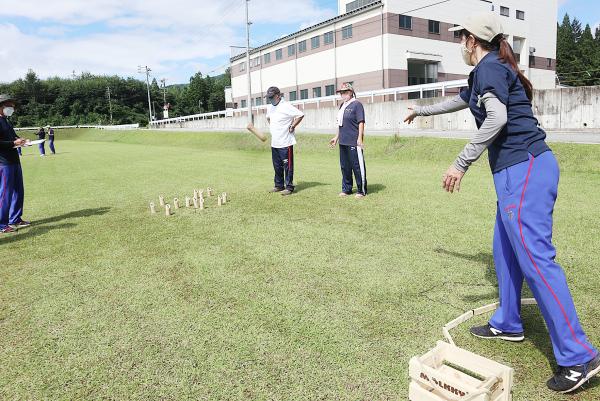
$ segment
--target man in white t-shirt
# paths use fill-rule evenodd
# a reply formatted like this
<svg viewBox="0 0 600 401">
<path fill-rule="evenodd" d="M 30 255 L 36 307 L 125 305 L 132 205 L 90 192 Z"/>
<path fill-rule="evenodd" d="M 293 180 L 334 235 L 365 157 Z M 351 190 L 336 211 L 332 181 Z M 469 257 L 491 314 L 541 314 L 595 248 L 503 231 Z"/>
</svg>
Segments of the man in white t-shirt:
<svg viewBox="0 0 600 401">
<path fill-rule="evenodd" d="M 272 154 L 272 160 L 275 173 L 274 182 L 274 187 L 270 192 L 281 192 L 281 195 L 290 195 L 294 192 L 293 177 L 294 164 L 293 155 L 293 146 L 297 143 L 294 135 L 295 129 L 304 117 L 303 113 L 284 99 L 278 87 L 270 87 L 267 91 L 266 98 L 268 103 L 266 116 L 270 127 Z"/>
</svg>

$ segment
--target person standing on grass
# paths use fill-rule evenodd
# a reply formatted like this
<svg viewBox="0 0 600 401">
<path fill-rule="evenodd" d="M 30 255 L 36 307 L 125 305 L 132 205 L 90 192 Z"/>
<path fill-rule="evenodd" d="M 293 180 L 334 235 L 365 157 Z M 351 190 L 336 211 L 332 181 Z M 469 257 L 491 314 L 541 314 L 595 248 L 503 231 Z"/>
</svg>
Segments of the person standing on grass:
<svg viewBox="0 0 600 401">
<path fill-rule="evenodd" d="M 48 132 L 49 148 L 52 154 L 54 155 L 56 152 L 55 153 L 54 138 L 54 130 L 52 127 L 48 126 Z"/>
<path fill-rule="evenodd" d="M 46 133 L 43 127 L 40 127 L 40 128 L 36 134 L 39 140 L 44 140 L 46 135 Z M 40 152 L 40 156 L 45 156 L 45 142 L 42 142 L 38 144 L 38 147 Z"/>
<path fill-rule="evenodd" d="M 15 99 L 10 96 L 2 93 L 0 96 L 0 233 L 10 233 L 15 232 L 18 228 L 30 225 L 31 224 L 21 218 L 23 209 L 24 191 L 22 171 L 20 163 L 19 153 L 15 147 L 26 144 L 27 140 L 19 137 L 16 133 L 8 119 L 13 114 L 15 106 Z"/>
<path fill-rule="evenodd" d="M 364 158 L 364 138 L 365 116 L 363 105 L 357 100 L 353 86 L 349 83 L 344 83 L 337 92 L 341 95 L 343 102 L 338 111 L 337 122 L 338 120 L 338 132 L 335 137 L 330 140 L 330 146 L 333 147 L 339 142 L 340 165 L 342 176 L 342 190 L 338 196 L 345 197 L 351 195 L 353 187 L 353 172 L 357 185 L 356 199 L 365 198 L 367 191 L 366 168 Z"/>
<path fill-rule="evenodd" d="M 284 196 L 293 194 L 294 189 L 293 179 L 294 165 L 294 153 L 293 148 L 296 143 L 295 133 L 295 129 L 300 123 L 304 117 L 303 113 L 284 99 L 281 94 L 279 88 L 273 86 L 268 89 L 265 97 L 268 103 L 266 117 L 270 127 L 271 139 L 272 161 L 275 173 L 274 180 L 274 187 L 270 192 L 279 192 Z"/>
<path fill-rule="evenodd" d="M 443 175 L 442 187 L 449 192 L 459 191 L 462 179 L 469 166 L 487 149 L 497 196 L 497 209 L 493 243 L 493 254 L 499 287 L 500 306 L 486 325 L 471 328 L 471 333 L 479 338 L 521 341 L 525 338 L 520 312 L 522 283 L 525 278 L 539 306 L 549 331 L 555 357 L 559 368 L 547 382 L 548 389 L 562 393 L 574 391 L 600 371 L 600 357 L 581 327 L 563 270 L 555 261 L 556 252 L 552 242 L 552 217 L 559 179 L 559 168 L 553 153 L 545 142 L 545 132 L 540 128 L 532 110 L 532 85 L 519 69 L 513 51 L 505 37 L 501 23 L 494 14 L 482 14 L 467 18 L 463 24 L 450 30 L 460 30 L 462 56 L 466 64 L 474 67 L 469 77 L 468 86 L 455 98 L 433 106 L 414 107 L 405 121 L 411 123 L 415 117 L 447 113 L 469 108 L 476 120 L 478 132 Z"/>
</svg>

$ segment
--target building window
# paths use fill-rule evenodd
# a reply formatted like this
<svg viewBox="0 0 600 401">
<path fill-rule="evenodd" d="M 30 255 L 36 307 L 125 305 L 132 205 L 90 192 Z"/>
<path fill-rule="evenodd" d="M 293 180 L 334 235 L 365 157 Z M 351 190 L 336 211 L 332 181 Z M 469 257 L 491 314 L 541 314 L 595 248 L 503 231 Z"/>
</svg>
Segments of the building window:
<svg viewBox="0 0 600 401">
<path fill-rule="evenodd" d="M 255 100 L 255 105 L 258 106 L 262 105 L 262 97 L 257 97 Z"/>
<path fill-rule="evenodd" d="M 247 106 L 247 101 L 248 100 L 244 99 L 242 100 L 241 101 L 241 108 L 246 108 Z"/>
<path fill-rule="evenodd" d="M 551 58 L 547 58 L 547 67 L 550 68 L 552 67 L 552 60 Z"/>
<path fill-rule="evenodd" d="M 454 31 L 454 38 L 460 38 L 461 36 L 461 31 Z M 456 27 L 459 25 L 454 24 L 454 27 Z"/>
<path fill-rule="evenodd" d="M 429 20 L 429 33 L 432 34 L 440 34 L 440 23 L 439 21 Z"/>
<path fill-rule="evenodd" d="M 508 7 L 501 6 L 500 9 L 500 15 L 508 17 L 510 16 L 510 11 Z"/>
<path fill-rule="evenodd" d="M 349 25 L 342 27 L 342 39 L 347 39 L 352 37 L 352 25 Z"/>
<path fill-rule="evenodd" d="M 282 49 L 278 49 L 275 51 L 276 59 L 277 60 L 281 60 L 283 56 Z"/>
<path fill-rule="evenodd" d="M 535 56 L 531 55 L 529 57 L 529 65 L 530 67 L 534 67 L 536 63 L 535 62 Z"/>
<path fill-rule="evenodd" d="M 311 49 L 315 49 L 320 47 L 320 37 L 318 36 L 316 36 L 311 38 Z"/>
<path fill-rule="evenodd" d="M 298 52 L 301 53 L 306 52 L 307 48 L 307 44 L 306 40 L 305 40 L 298 42 Z"/>
<path fill-rule="evenodd" d="M 292 45 L 289 45 L 287 49 L 288 49 L 288 57 L 294 56 L 296 51 L 296 47 L 295 44 L 290 44 Z"/>
<path fill-rule="evenodd" d="M 354 0 L 356 1 L 349 2 L 346 6 L 346 13 L 350 12 L 356 9 L 360 8 L 376 1 L 377 0 Z"/>
<path fill-rule="evenodd" d="M 324 43 L 325 45 L 333 43 L 334 39 L 334 35 L 333 31 L 329 31 L 331 32 L 326 32 L 324 35 Z"/>
<path fill-rule="evenodd" d="M 525 12 L 523 11 L 517 10 L 516 13 L 516 18 L 520 20 L 525 20 Z"/>
<path fill-rule="evenodd" d="M 250 60 L 250 65 L 251 69 L 253 67 L 260 66 L 260 57 L 257 57 Z"/>
<path fill-rule="evenodd" d="M 308 89 L 304 89 L 300 91 L 300 98 L 301 100 L 306 99 L 308 99 Z"/>
<path fill-rule="evenodd" d="M 241 63 L 240 66 L 239 71 L 242 72 L 246 70 L 246 63 L 244 62 L 245 63 Z"/>
<path fill-rule="evenodd" d="M 297 92 L 295 91 L 290 91 L 289 94 L 289 100 L 292 101 L 296 101 L 297 99 Z"/>
<path fill-rule="evenodd" d="M 326 89 L 326 96 L 330 96 L 335 95 L 335 86 L 333 85 L 328 85 L 324 88 Z"/>
<path fill-rule="evenodd" d="M 268 53 L 264 54 L 264 64 L 267 64 L 271 62 L 271 53 Z"/>
<path fill-rule="evenodd" d="M 399 26 L 402 29 L 412 30 L 412 17 L 410 16 L 400 15 Z"/>
<path fill-rule="evenodd" d="M 321 87 L 316 87 L 311 91 L 313 91 L 312 93 L 314 98 L 318 98 L 322 96 Z"/>
</svg>

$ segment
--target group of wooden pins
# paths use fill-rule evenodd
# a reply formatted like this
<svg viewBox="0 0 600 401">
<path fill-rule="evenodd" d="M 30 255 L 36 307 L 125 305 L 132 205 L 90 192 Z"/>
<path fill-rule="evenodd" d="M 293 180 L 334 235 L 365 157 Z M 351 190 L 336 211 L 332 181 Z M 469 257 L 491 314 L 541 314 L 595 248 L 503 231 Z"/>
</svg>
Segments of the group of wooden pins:
<svg viewBox="0 0 600 401">
<path fill-rule="evenodd" d="M 205 209 L 204 189 L 195 189 L 192 199 L 188 196 L 185 197 L 185 207 L 203 210 Z M 165 216 L 172 216 L 172 209 L 171 205 L 165 202 L 164 196 L 160 195 L 159 198 L 159 205 L 165 209 Z M 225 191 L 217 197 L 217 205 L 221 206 L 227 203 L 228 199 L 227 193 Z M 180 209 L 182 206 L 178 198 L 173 198 L 173 210 Z M 152 214 L 156 214 L 157 212 L 156 206 L 154 202 L 150 202 L 150 210 Z M 214 195 L 214 190 L 210 187 L 206 189 L 206 196 L 210 197 Z"/>
</svg>

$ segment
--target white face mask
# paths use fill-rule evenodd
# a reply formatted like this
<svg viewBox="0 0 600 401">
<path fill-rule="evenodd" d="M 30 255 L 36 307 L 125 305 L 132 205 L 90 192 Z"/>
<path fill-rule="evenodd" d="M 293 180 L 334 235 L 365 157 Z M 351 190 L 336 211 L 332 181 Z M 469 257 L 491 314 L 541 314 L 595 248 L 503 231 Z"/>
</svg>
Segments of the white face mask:
<svg viewBox="0 0 600 401">
<path fill-rule="evenodd" d="M 469 66 L 474 66 L 474 64 L 471 60 L 471 56 L 473 52 L 473 50 L 469 50 L 466 45 L 466 43 L 462 43 L 461 46 L 461 54 L 464 62 Z"/>
<path fill-rule="evenodd" d="M 9 117 L 13 115 L 14 111 L 14 107 L 4 107 L 3 110 L 3 114 L 7 117 Z"/>
</svg>

